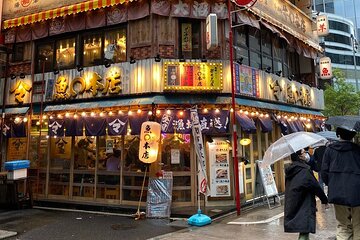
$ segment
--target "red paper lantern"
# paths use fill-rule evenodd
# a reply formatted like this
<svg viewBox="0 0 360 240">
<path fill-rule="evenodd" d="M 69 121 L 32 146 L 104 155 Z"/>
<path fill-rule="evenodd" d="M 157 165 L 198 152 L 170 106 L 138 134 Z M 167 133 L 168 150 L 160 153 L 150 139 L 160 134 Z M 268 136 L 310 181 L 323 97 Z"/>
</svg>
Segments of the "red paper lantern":
<svg viewBox="0 0 360 240">
<path fill-rule="evenodd" d="M 232 0 L 235 4 L 241 7 L 249 7 L 253 6 L 256 2 L 258 0 Z"/>
</svg>

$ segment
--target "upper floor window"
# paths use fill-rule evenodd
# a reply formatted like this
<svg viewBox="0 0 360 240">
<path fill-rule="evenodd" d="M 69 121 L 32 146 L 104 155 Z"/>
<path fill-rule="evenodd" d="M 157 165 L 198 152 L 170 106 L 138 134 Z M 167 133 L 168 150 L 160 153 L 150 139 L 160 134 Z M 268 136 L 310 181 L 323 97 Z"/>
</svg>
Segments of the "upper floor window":
<svg viewBox="0 0 360 240">
<path fill-rule="evenodd" d="M 104 63 L 104 59 L 107 59 L 114 63 L 119 62 L 126 61 L 126 27 L 122 27 L 112 30 L 103 30 L 96 33 L 86 33 L 82 34 L 80 39 L 79 34 L 75 34 L 68 38 L 56 39 L 38 43 L 36 47 L 36 65 L 35 69 L 36 73 L 53 71 L 55 69 L 61 70 L 75 68 L 76 63 L 82 64 L 84 66 L 92 66 L 101 65 Z"/>
<path fill-rule="evenodd" d="M 75 65 L 75 58 L 76 54 L 75 53 L 76 47 L 75 38 L 68 38 L 70 39 L 65 39 L 57 41 L 56 42 L 56 63 L 58 68 L 61 69 L 73 68 Z"/>
<path fill-rule="evenodd" d="M 31 43 L 29 42 L 25 42 L 27 43 L 18 43 L 14 45 L 12 55 L 12 62 L 18 62 L 27 61 L 31 60 Z"/>
<path fill-rule="evenodd" d="M 43 43 L 38 45 L 37 47 L 37 51 L 36 51 L 38 55 L 37 54 L 36 71 L 37 73 L 42 72 L 49 72 L 53 70 L 54 50 L 54 43 L 52 42 L 48 43 Z"/>
<path fill-rule="evenodd" d="M 105 59 L 109 60 L 114 63 L 119 62 L 126 61 L 126 28 L 121 28 L 115 30 L 86 35 L 83 36 L 83 66 L 90 66 L 99 65 L 103 63 Z"/>
</svg>

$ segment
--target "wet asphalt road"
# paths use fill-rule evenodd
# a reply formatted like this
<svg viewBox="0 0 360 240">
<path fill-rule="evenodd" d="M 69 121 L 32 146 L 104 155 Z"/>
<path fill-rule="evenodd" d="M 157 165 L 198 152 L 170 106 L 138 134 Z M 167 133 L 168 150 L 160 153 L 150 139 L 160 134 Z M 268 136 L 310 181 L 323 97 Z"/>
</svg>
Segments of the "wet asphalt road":
<svg viewBox="0 0 360 240">
<path fill-rule="evenodd" d="M 182 228 L 167 225 L 170 220 L 160 219 L 148 219 L 135 221 L 134 218 L 118 216 L 114 216 L 73 212 L 52 211 L 36 209 L 26 209 L 28 210 L 5 211 L 0 211 L 0 230 L 15 231 L 19 235 L 5 239 L 12 240 L 18 239 L 25 240 L 31 239 L 36 240 L 49 240 L 80 239 L 93 240 L 103 239 L 110 240 L 115 239 L 117 240 L 122 239 L 137 240 L 146 239 L 178 230 Z"/>
<path fill-rule="evenodd" d="M 26 240 L 30 239 L 35 240 L 48 240 L 81 239 L 88 240 L 97 239 L 116 240 L 123 239 L 130 240 L 134 239 L 173 240 L 191 239 L 192 240 L 242 239 L 251 240 L 286 240 L 297 239 L 298 234 L 284 233 L 283 226 L 283 206 L 269 210 L 266 206 L 255 207 L 242 211 L 240 216 L 232 215 L 218 220 L 207 226 L 201 227 L 189 227 L 184 220 L 170 223 L 168 219 L 147 219 L 135 221 L 133 218 L 127 217 L 75 212 L 68 212 L 33 209 L 14 211 L 0 211 L 0 230 L 14 231 L 18 232 L 18 236 L 7 238 L 7 240 Z M 318 201 L 317 206 L 317 233 L 309 235 L 311 240 L 335 240 L 336 223 L 333 206 L 326 210 Z"/>
</svg>

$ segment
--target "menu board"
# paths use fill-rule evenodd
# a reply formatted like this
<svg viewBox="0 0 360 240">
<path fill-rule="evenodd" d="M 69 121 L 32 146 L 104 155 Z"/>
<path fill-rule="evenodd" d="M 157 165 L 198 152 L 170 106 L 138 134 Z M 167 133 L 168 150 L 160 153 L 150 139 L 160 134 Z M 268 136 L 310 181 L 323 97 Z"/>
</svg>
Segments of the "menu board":
<svg viewBox="0 0 360 240">
<path fill-rule="evenodd" d="M 214 138 L 212 143 L 208 143 L 209 145 L 209 151 L 210 173 L 210 197 L 224 197 L 231 196 L 230 180 L 229 157 L 229 145 L 224 139 L 220 138 Z"/>
<path fill-rule="evenodd" d="M 278 194 L 278 192 L 275 181 L 274 179 L 272 170 L 270 166 L 263 166 L 262 161 L 257 160 L 257 169 L 258 177 L 260 177 L 265 193 L 267 197 L 273 196 Z"/>
</svg>

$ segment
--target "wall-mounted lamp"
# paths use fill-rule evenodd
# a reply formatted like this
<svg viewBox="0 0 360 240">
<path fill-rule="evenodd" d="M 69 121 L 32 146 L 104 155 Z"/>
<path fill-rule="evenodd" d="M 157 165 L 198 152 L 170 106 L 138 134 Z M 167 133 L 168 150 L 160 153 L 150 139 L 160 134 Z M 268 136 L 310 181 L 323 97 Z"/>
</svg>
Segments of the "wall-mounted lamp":
<svg viewBox="0 0 360 240">
<path fill-rule="evenodd" d="M 104 64 L 105 68 L 109 68 L 111 65 L 111 61 L 107 59 L 105 59 Z"/>
<path fill-rule="evenodd" d="M 240 145 L 245 146 L 249 145 L 251 143 L 251 139 L 247 138 L 242 138 L 240 141 Z"/>
<path fill-rule="evenodd" d="M 179 60 L 181 62 L 185 62 L 185 58 L 183 54 Z"/>
<path fill-rule="evenodd" d="M 16 77 L 16 75 L 14 74 L 10 74 L 10 77 L 13 81 Z"/>
<path fill-rule="evenodd" d="M 288 78 L 290 81 L 294 80 L 295 75 L 294 74 L 290 74 L 292 75 L 288 76 Z"/>
<path fill-rule="evenodd" d="M 83 69 L 82 65 L 78 64 L 76 66 L 78 72 L 84 71 L 83 70 Z"/>
<path fill-rule="evenodd" d="M 242 57 L 240 57 L 240 58 L 236 60 L 236 64 L 237 63 L 240 65 L 244 64 L 243 63 L 244 58 Z"/>
<path fill-rule="evenodd" d="M 240 160 L 240 162 L 243 162 L 245 166 L 246 165 L 250 162 L 250 161 L 244 157 L 241 157 Z"/>
<path fill-rule="evenodd" d="M 130 64 L 132 64 L 136 63 L 136 61 L 134 57 L 132 55 L 130 58 Z"/>
<path fill-rule="evenodd" d="M 157 54 L 154 59 L 155 59 L 155 62 L 160 62 L 161 60 L 160 54 Z"/>
<path fill-rule="evenodd" d="M 266 73 L 271 73 L 271 67 L 267 67 L 265 70 Z"/>
<path fill-rule="evenodd" d="M 207 62 L 207 60 L 205 56 L 206 55 L 203 55 L 201 61 L 202 62 Z"/>
<path fill-rule="evenodd" d="M 22 79 L 26 78 L 25 77 L 25 74 L 24 73 L 20 73 L 19 77 Z"/>
<path fill-rule="evenodd" d="M 278 70 L 280 71 L 276 71 L 275 74 L 280 77 L 282 73 L 282 70 Z"/>
</svg>

